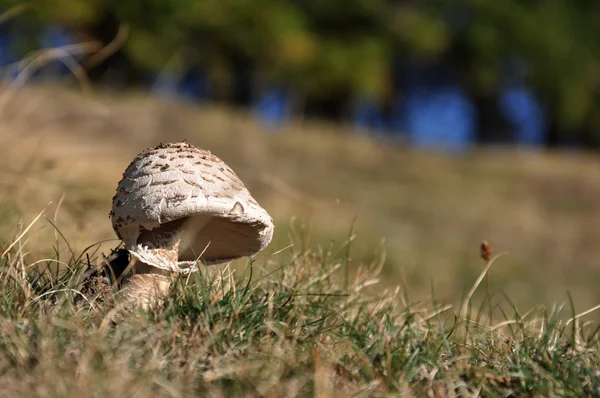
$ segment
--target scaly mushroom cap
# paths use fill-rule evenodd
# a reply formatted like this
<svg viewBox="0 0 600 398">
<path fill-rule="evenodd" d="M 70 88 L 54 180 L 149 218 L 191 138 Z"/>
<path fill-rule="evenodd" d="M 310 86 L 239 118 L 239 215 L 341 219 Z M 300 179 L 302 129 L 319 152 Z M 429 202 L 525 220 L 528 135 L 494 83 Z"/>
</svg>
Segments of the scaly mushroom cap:
<svg viewBox="0 0 600 398">
<path fill-rule="evenodd" d="M 198 257 L 208 264 L 230 261 L 240 257 L 253 255 L 265 248 L 272 239 L 274 227 L 271 217 L 254 199 L 236 174 L 223 161 L 206 150 L 199 149 L 186 142 L 161 144 L 143 151 L 129 165 L 118 185 L 110 215 L 113 227 L 118 237 L 123 240 L 128 250 L 142 262 L 161 269 L 183 273 L 196 271 Z"/>
</svg>

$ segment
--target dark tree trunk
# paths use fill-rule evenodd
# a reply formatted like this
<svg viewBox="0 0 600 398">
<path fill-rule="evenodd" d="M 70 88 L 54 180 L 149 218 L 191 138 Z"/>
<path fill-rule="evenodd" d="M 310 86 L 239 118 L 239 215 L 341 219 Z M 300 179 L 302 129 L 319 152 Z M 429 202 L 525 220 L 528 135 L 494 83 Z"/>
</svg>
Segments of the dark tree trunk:
<svg viewBox="0 0 600 398">
<path fill-rule="evenodd" d="M 349 110 L 349 101 L 351 96 L 347 94 L 336 93 L 326 97 L 312 98 L 307 98 L 305 109 L 306 115 L 316 117 L 318 118 L 331 119 L 338 121 L 343 121 L 348 118 Z"/>
<path fill-rule="evenodd" d="M 508 144 L 516 142 L 511 124 L 501 112 L 498 105 L 498 97 L 495 95 L 475 95 L 471 97 L 472 101 L 476 108 L 476 131 L 478 144 Z"/>
<path fill-rule="evenodd" d="M 557 118 L 553 116 L 549 116 L 548 121 L 548 128 L 547 126 L 545 145 L 548 148 L 556 148 L 560 146 L 561 142 L 561 134 Z"/>
<path fill-rule="evenodd" d="M 253 99 L 254 72 L 255 70 L 252 60 L 248 57 L 242 54 L 236 53 L 232 53 L 230 57 L 233 73 L 233 84 L 231 98 L 233 105 L 238 106 L 249 106 Z"/>
<path fill-rule="evenodd" d="M 592 115 L 588 120 L 585 128 L 582 128 L 581 135 L 581 144 L 587 149 L 597 150 L 600 149 L 600 118 L 595 117 Z"/>
</svg>

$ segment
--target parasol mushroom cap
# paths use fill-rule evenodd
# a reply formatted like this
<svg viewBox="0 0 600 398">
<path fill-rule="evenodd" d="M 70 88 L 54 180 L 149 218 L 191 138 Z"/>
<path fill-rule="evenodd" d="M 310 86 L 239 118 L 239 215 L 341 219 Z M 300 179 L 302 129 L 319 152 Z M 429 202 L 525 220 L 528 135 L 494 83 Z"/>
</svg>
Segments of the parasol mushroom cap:
<svg viewBox="0 0 600 398">
<path fill-rule="evenodd" d="M 186 142 L 164 143 L 146 150 L 137 155 L 125 171 L 114 196 L 110 215 L 113 227 L 118 237 L 124 241 L 126 248 L 135 257 L 146 264 L 165 270 L 184 274 L 196 271 L 198 259 L 210 264 L 230 261 L 241 257 L 254 255 L 264 249 L 271 241 L 274 229 L 272 218 L 256 201 L 236 174 L 227 164 L 207 150 L 197 148 Z"/>
</svg>

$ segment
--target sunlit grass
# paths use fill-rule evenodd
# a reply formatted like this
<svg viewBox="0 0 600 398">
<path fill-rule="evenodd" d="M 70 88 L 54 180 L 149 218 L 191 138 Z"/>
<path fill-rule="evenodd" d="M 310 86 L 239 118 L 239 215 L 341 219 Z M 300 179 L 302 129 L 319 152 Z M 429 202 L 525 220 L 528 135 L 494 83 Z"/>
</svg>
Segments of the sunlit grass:
<svg viewBox="0 0 600 398">
<path fill-rule="evenodd" d="M 506 298 L 496 310 L 503 315 L 489 323 L 486 305 L 473 309 L 470 299 L 480 281 L 472 281 L 473 287 L 462 303 L 439 303 L 434 294 L 425 302 L 412 302 L 409 283 L 387 291 L 379 286 L 384 253 L 375 250 L 372 259 L 355 270 L 347 270 L 346 246 L 350 240 L 326 248 L 305 245 L 298 234 L 277 257 L 261 256 L 235 272 L 230 266 L 204 268 L 192 277 L 177 279 L 164 301 L 147 312 L 122 310 L 117 292 L 114 300 L 96 301 L 94 297 L 78 300 L 82 272 L 102 259 L 97 245 L 76 254 L 65 250 L 34 265 L 24 257 L 27 246 L 36 244 L 32 239 L 23 247 L 15 240 L 8 242 L 0 261 L 0 374 L 5 394 L 12 396 L 188 396 L 192 395 L 231 396 L 359 396 L 480 394 L 485 395 L 596 395 L 600 393 L 600 356 L 597 324 L 579 318 L 568 301 L 549 310 L 539 307 L 523 313 Z"/>
<path fill-rule="evenodd" d="M 372 247 L 384 240 L 388 254 L 384 268 L 385 280 L 397 285 L 403 272 L 411 282 L 413 297 L 424 300 L 429 294 L 431 278 L 440 297 L 456 300 L 480 271 L 476 242 L 486 239 L 512 254 L 493 270 L 493 289 L 505 290 L 517 304 L 530 306 L 541 302 L 548 305 L 563 298 L 568 288 L 577 302 L 589 308 L 600 303 L 600 296 L 590 275 L 595 270 L 600 253 L 599 207 L 600 184 L 596 176 L 599 158 L 583 154 L 533 153 L 481 148 L 462 157 L 453 158 L 433 153 L 422 153 L 402 147 L 386 147 L 346 129 L 314 121 L 288 124 L 282 131 L 268 131 L 248 113 L 211 105 L 194 106 L 165 102 L 144 94 L 95 92 L 84 94 L 55 87 L 24 87 L 10 94 L 11 101 L 1 108 L 0 143 L 6 150 L 0 160 L 0 214 L 6 222 L 0 223 L 0 238 L 8 239 L 20 218 L 30 219 L 51 201 L 46 216 L 52 220 L 62 197 L 57 223 L 73 248 L 80 250 L 91 242 L 115 238 L 107 216 L 116 185 L 128 163 L 139 151 L 163 141 L 187 140 L 218 155 L 237 172 L 259 203 L 271 213 L 277 226 L 274 248 L 287 244 L 291 218 L 299 218 L 313 230 L 312 243 L 326 246 L 336 237 L 345 235 L 351 223 L 362 238 L 355 242 L 349 262 L 352 266 L 367 258 Z M 51 248 L 54 233 L 47 233 L 42 249 Z"/>
</svg>

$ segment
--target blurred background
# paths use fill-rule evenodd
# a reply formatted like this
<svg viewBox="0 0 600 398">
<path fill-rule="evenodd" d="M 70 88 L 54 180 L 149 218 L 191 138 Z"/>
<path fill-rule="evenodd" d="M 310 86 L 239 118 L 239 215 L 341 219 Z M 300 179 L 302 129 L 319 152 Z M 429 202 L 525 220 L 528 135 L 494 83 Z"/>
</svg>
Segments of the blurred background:
<svg viewBox="0 0 600 398">
<path fill-rule="evenodd" d="M 0 105 L 3 144 L 0 236 L 9 240 L 19 219 L 30 219 L 53 200 L 47 217 L 57 222 L 73 249 L 114 237 L 107 216 L 114 187 L 131 158 L 147 146 L 183 138 L 210 150 L 232 165 L 261 203 L 272 213 L 278 227 L 271 252 L 284 248 L 292 237 L 340 255 L 350 254 L 349 263 L 355 266 L 385 248 L 384 274 L 391 286 L 404 278 L 415 299 L 428 299 L 433 287 L 439 300 L 459 299 L 484 266 L 478 254 L 480 240 L 488 239 L 497 250 L 511 252 L 492 269 L 492 290 L 505 293 L 517 304 L 555 303 L 571 291 L 578 307 L 590 307 L 600 301 L 595 281 L 600 267 L 600 160 L 600 2 L 588 0 L 503 1 L 463 0 L 56 0 L 0 1 L 0 63 L 4 82 Z M 355 232 L 358 236 L 349 249 L 344 242 Z"/>
</svg>

